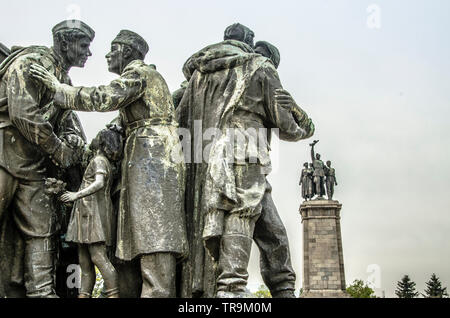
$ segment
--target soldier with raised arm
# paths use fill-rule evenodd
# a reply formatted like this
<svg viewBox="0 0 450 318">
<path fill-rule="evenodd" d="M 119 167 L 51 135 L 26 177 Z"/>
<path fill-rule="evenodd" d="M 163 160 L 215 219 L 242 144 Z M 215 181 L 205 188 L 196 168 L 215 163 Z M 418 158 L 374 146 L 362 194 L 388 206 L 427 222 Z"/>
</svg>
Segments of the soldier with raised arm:
<svg viewBox="0 0 450 318">
<path fill-rule="evenodd" d="M 319 153 L 315 154 L 314 150 L 314 146 L 320 141 L 318 140 L 314 140 L 314 142 L 310 144 L 311 148 L 311 157 L 313 165 L 314 172 L 313 173 L 313 179 L 315 186 L 315 191 L 318 196 L 317 200 L 318 199 L 323 199 L 323 195 L 325 195 L 324 179 L 325 177 L 325 166 L 322 160 L 320 160 L 321 156 Z"/>
</svg>

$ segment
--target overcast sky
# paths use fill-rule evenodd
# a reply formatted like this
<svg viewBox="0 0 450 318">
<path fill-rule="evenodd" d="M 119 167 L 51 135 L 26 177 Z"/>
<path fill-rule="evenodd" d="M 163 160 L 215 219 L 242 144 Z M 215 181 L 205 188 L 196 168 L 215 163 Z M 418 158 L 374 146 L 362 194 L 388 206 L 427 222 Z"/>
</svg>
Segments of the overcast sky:
<svg viewBox="0 0 450 318">
<path fill-rule="evenodd" d="M 386 297 L 393 297 L 397 281 L 406 273 L 417 283 L 417 288 L 421 293 L 432 273 L 440 277 L 444 286 L 450 287 L 450 199 L 449 188 L 450 166 L 449 130 L 450 100 L 450 2 L 445 0 L 421 1 L 389 0 L 241 1 L 135 1 L 35 1 L 15 0 L 2 4 L 0 42 L 8 46 L 37 44 L 51 46 L 51 29 L 56 23 L 69 18 L 79 18 L 96 30 L 96 36 L 91 46 L 92 55 L 84 69 L 73 69 L 70 73 L 74 85 L 89 86 L 108 83 L 116 75 L 108 73 L 104 56 L 109 50 L 111 41 L 121 29 L 129 29 L 142 35 L 149 42 L 150 50 L 145 62 L 155 64 L 173 92 L 183 80 L 181 68 L 186 59 L 204 46 L 221 41 L 225 27 L 237 21 L 253 29 L 257 40 L 266 40 L 276 45 L 281 52 L 280 77 L 284 86 L 313 119 L 316 127 L 317 150 L 325 160 L 331 160 L 336 168 L 339 185 L 334 196 L 343 204 L 341 221 L 346 281 L 376 279 L 378 296 L 385 290 Z M 308 140 L 295 143 L 281 142 L 278 153 L 271 153 L 277 167 L 269 178 L 274 188 L 273 197 L 286 227 L 291 245 L 292 261 L 298 276 L 296 290 L 302 285 L 302 225 L 298 210 L 301 200 L 298 184 L 302 163 L 310 160 Z M 89 140 L 117 114 L 79 113 Z M 249 287 L 254 290 L 263 282 L 259 273 L 258 254 L 255 247 L 251 259 Z M 372 268 L 380 269 L 371 274 Z"/>
</svg>

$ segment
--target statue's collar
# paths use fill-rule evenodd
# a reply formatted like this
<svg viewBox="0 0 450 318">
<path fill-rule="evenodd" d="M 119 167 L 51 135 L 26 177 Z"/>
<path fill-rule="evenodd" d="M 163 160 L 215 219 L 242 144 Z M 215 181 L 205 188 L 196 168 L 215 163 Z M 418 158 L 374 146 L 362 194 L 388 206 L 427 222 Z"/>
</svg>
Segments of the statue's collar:
<svg viewBox="0 0 450 318">
<path fill-rule="evenodd" d="M 55 51 L 53 47 L 51 49 L 50 47 L 49 55 L 54 61 L 56 66 L 62 70 L 63 72 L 67 74 L 70 68 L 64 65 L 63 60 L 63 58 Z"/>
</svg>

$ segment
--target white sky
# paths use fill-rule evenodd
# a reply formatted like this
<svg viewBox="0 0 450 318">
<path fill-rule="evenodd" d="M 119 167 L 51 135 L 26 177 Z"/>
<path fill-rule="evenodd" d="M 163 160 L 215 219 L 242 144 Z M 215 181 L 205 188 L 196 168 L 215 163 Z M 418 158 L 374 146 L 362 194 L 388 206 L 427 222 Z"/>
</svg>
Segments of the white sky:
<svg viewBox="0 0 450 318">
<path fill-rule="evenodd" d="M 226 26 L 238 21 L 253 29 L 257 40 L 266 40 L 277 45 L 281 53 L 279 72 L 283 85 L 314 120 L 316 127 L 317 150 L 325 160 L 331 160 L 336 168 L 338 181 L 335 197 L 343 204 L 341 223 L 347 285 L 355 279 L 369 280 L 368 265 L 379 265 L 378 295 L 385 291 L 387 297 L 393 297 L 397 281 L 406 273 L 416 282 L 420 293 L 434 271 L 450 289 L 450 231 L 449 158 L 450 47 L 449 38 L 450 2 L 444 0 L 424 1 L 351 0 L 281 1 L 135 1 L 35 1 L 17 0 L 2 3 L 0 42 L 8 46 L 37 44 L 51 46 L 51 29 L 56 23 L 69 18 L 79 18 L 95 29 L 96 37 L 91 46 L 92 55 L 84 69 L 74 69 L 70 72 L 74 85 L 88 86 L 108 83 L 116 75 L 108 73 L 104 56 L 109 50 L 110 42 L 121 29 L 129 29 L 141 34 L 149 43 L 151 49 L 145 61 L 156 65 L 173 92 L 184 79 L 180 68 L 189 56 L 203 47 L 221 40 Z M 302 226 L 298 210 L 301 200 L 298 182 L 302 163 L 309 160 L 309 140 L 296 143 L 281 142 L 278 153 L 271 154 L 278 167 L 269 178 L 273 186 L 273 197 L 286 226 L 291 245 L 292 261 L 298 277 L 295 289 L 301 288 L 302 268 Z M 80 113 L 89 140 L 116 114 Z M 255 247 L 251 259 L 249 287 L 255 290 L 262 282 L 259 274 L 258 255 Z M 380 28 L 370 28 L 367 23 L 370 14 L 366 9 L 372 4 L 376 4 L 381 11 Z"/>
</svg>

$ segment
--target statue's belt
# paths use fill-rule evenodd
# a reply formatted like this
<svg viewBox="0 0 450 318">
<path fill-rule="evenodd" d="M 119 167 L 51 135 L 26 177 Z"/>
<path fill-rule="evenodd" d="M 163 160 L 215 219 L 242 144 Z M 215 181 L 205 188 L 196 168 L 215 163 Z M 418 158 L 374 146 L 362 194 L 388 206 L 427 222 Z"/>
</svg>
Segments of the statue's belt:
<svg viewBox="0 0 450 318">
<path fill-rule="evenodd" d="M 131 132 L 139 128 L 153 126 L 175 126 L 175 124 L 171 119 L 167 118 L 157 117 L 153 117 L 155 118 L 149 118 L 140 120 L 127 124 L 126 129 L 126 135 L 129 136 Z"/>
</svg>

